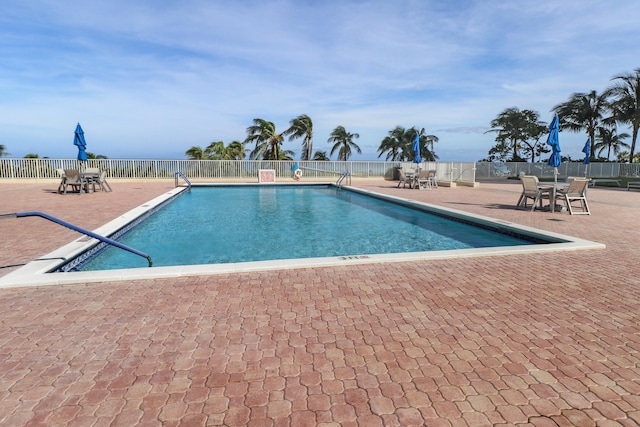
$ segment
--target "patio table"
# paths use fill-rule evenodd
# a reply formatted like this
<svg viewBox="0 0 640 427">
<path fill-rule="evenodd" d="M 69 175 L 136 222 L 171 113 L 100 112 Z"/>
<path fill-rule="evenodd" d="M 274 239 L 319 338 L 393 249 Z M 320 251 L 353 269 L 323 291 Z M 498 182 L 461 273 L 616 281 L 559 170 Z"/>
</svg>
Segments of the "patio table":
<svg viewBox="0 0 640 427">
<path fill-rule="evenodd" d="M 88 193 L 93 193 L 94 191 L 93 187 L 93 183 L 97 181 L 98 180 L 100 175 L 99 173 L 91 172 L 81 172 L 81 177 L 85 187 L 85 191 Z"/>
<path fill-rule="evenodd" d="M 412 189 L 414 189 L 418 187 L 419 169 L 417 170 L 409 170 L 405 171 L 405 176 L 411 180 L 410 187 Z"/>
<path fill-rule="evenodd" d="M 555 213 L 555 204 L 556 196 L 558 188 L 566 188 L 571 184 L 567 182 L 557 182 L 553 183 L 543 182 L 538 183 L 538 188 L 542 190 L 548 190 L 550 195 L 549 207 L 551 213 Z"/>
</svg>

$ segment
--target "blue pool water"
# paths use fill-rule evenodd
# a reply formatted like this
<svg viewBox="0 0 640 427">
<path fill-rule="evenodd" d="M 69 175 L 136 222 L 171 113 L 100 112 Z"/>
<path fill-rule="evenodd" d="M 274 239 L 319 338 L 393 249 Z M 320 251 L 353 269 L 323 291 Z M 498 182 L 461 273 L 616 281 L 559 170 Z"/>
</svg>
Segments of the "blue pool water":
<svg viewBox="0 0 640 427">
<path fill-rule="evenodd" d="M 251 261 L 429 251 L 533 244 L 532 242 L 448 219 L 416 209 L 329 186 L 242 186 L 196 188 L 178 197 L 118 240 L 151 256 L 155 266 L 232 263 Z M 140 267 L 147 267 L 146 259 L 110 246 L 81 267 L 82 271 Z"/>
</svg>

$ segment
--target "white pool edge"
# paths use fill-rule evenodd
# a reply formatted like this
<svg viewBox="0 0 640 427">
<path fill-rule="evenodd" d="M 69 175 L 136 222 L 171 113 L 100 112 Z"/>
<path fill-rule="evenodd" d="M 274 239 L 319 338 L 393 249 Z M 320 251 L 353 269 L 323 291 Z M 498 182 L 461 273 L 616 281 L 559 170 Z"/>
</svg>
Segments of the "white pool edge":
<svg viewBox="0 0 640 427">
<path fill-rule="evenodd" d="M 563 242 L 543 244 L 455 250 L 367 255 L 261 261 L 236 263 L 195 265 L 58 273 L 47 273 L 92 247 L 97 241 L 86 236 L 82 236 L 70 243 L 0 278 L 0 288 L 74 284 L 101 282 L 128 281 L 239 273 L 246 272 L 356 265 L 374 263 L 423 261 L 467 257 L 515 255 L 606 248 L 603 244 L 474 214 L 356 188 L 348 187 L 350 191 L 390 200 L 409 206 L 420 207 L 455 217 L 469 219 L 482 224 L 490 224 L 506 230 L 512 230 L 525 235 Z M 127 212 L 92 232 L 107 237 L 140 216 L 187 189 L 183 187 L 178 187 Z M 220 184 L 217 186 L 227 186 L 230 184 Z"/>
</svg>

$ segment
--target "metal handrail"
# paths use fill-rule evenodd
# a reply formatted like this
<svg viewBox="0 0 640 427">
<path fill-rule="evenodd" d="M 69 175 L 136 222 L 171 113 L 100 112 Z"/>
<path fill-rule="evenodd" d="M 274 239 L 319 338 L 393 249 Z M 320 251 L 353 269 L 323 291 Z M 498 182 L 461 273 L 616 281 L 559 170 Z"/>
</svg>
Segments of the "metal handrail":
<svg viewBox="0 0 640 427">
<path fill-rule="evenodd" d="M 175 185 L 177 188 L 178 184 L 178 177 L 181 177 L 186 182 L 188 189 L 191 189 L 191 183 L 187 177 L 180 171 L 176 171 L 175 174 L 174 179 L 175 177 Z"/>
<path fill-rule="evenodd" d="M 111 239 L 97 234 L 65 221 L 42 212 L 34 211 L 28 212 L 21 212 L 9 214 L 1 214 L 0 218 L 16 217 L 17 218 L 35 216 L 41 217 L 68 228 L 96 239 L 107 244 L 111 245 L 143 257 L 147 259 L 149 267 L 152 267 L 152 260 L 149 255 Z"/>
<path fill-rule="evenodd" d="M 342 173 L 341 174 L 337 181 L 336 180 L 336 185 L 341 188 L 342 182 L 346 179 L 344 178 L 348 178 L 348 185 L 351 185 L 351 173 L 347 171 Z"/>
</svg>

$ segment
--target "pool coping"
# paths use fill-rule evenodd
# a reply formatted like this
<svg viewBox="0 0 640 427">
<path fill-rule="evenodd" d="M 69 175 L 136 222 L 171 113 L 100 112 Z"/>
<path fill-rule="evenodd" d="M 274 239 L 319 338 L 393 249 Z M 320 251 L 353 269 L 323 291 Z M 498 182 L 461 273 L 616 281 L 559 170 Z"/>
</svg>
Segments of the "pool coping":
<svg viewBox="0 0 640 427">
<path fill-rule="evenodd" d="M 426 210 L 455 218 L 468 219 L 485 226 L 514 232 L 535 238 L 556 241 L 547 244 L 452 250 L 425 252 L 410 252 L 387 254 L 363 255 L 260 261 L 236 263 L 192 265 L 79 272 L 47 273 L 96 245 L 98 241 L 87 236 L 83 236 L 55 250 L 0 278 L 0 288 L 73 284 L 101 282 L 141 280 L 227 274 L 262 271 L 343 266 L 374 263 L 405 262 L 471 257 L 512 255 L 594 249 L 605 249 L 605 244 L 525 226 L 515 223 L 399 197 L 379 193 L 350 186 L 342 186 L 345 190 L 393 201 L 403 205 Z M 132 222 L 141 215 L 189 189 L 185 185 L 171 190 L 131 210 L 100 227 L 91 231 L 102 236 L 108 236 Z M 285 183 L 265 184 L 235 183 L 213 184 L 193 184 L 193 187 L 291 185 Z M 302 185 L 336 185 L 329 181 L 328 183 L 311 183 Z"/>
</svg>

